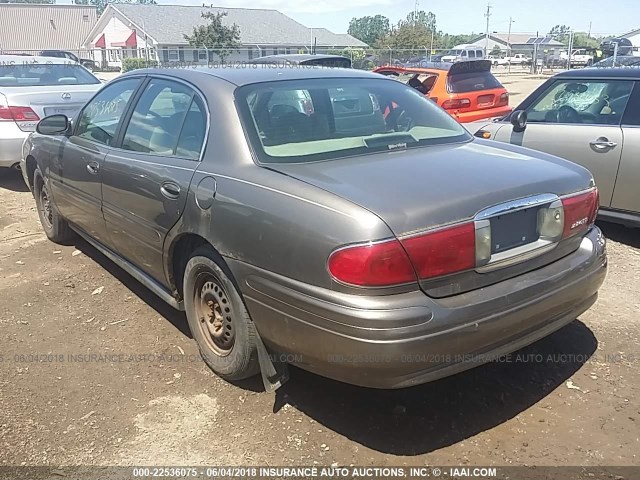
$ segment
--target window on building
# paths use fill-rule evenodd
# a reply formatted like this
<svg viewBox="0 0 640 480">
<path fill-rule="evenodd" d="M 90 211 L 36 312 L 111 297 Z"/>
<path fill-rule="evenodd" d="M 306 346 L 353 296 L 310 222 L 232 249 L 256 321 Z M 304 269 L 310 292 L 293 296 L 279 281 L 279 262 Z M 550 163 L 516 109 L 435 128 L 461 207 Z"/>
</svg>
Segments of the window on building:
<svg viewBox="0 0 640 480">
<path fill-rule="evenodd" d="M 207 61 L 208 59 L 208 53 L 206 49 L 200 49 L 198 52 L 198 59 L 201 61 Z"/>
<path fill-rule="evenodd" d="M 170 48 L 169 50 L 168 48 L 168 57 L 169 61 L 179 61 L 179 53 L 178 49 L 174 49 Z"/>
</svg>

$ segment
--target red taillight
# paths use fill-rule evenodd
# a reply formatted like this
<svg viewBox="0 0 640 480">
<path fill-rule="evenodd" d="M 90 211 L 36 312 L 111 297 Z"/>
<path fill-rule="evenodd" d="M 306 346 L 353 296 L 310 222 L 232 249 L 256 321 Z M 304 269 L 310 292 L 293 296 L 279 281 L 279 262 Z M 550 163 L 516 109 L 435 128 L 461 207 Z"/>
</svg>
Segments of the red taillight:
<svg viewBox="0 0 640 480">
<path fill-rule="evenodd" d="M 447 100 L 442 104 L 442 108 L 447 109 L 455 109 L 466 108 L 470 107 L 471 103 L 470 99 L 463 98 L 461 99 L 451 99 Z"/>
<path fill-rule="evenodd" d="M 564 212 L 564 222 L 563 239 L 585 231 L 595 222 L 599 206 L 599 194 L 597 188 L 593 188 L 587 192 L 564 198 L 562 200 Z"/>
<path fill-rule="evenodd" d="M 509 103 L 509 94 L 505 92 L 506 93 L 501 94 L 498 101 L 496 106 L 507 106 Z"/>
<path fill-rule="evenodd" d="M 407 252 L 420 279 L 426 279 L 469 269 L 475 267 L 476 263 L 475 234 L 475 227 L 473 221 L 402 240 L 402 244 Z"/>
<path fill-rule="evenodd" d="M 0 120 L 9 121 L 38 121 L 39 119 L 38 115 L 29 107 L 17 106 L 0 106 Z"/>
<path fill-rule="evenodd" d="M 332 253 L 328 261 L 328 268 L 333 277 L 340 282 L 360 286 L 387 286 L 412 282 L 416 282 L 416 275 L 407 254 L 398 240 L 393 239 L 389 241 L 346 247 Z"/>
</svg>

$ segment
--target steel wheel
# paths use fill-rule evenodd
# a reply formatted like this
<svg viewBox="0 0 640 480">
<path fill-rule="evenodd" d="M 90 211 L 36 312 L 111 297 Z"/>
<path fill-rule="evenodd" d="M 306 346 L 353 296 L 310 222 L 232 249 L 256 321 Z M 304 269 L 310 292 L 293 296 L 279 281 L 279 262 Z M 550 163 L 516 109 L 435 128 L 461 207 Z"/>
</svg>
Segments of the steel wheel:
<svg viewBox="0 0 640 480">
<path fill-rule="evenodd" d="M 227 356 L 233 348 L 235 341 L 235 332 L 232 307 L 228 294 L 218 281 L 215 276 L 207 272 L 199 275 L 196 281 L 194 292 L 194 304 L 201 332 L 211 350 L 220 356 Z"/>
<path fill-rule="evenodd" d="M 51 203 L 47 186 L 43 183 L 40 189 L 40 199 L 41 217 L 46 225 L 43 226 L 47 229 L 52 229 L 53 225 L 53 211 Z"/>
</svg>

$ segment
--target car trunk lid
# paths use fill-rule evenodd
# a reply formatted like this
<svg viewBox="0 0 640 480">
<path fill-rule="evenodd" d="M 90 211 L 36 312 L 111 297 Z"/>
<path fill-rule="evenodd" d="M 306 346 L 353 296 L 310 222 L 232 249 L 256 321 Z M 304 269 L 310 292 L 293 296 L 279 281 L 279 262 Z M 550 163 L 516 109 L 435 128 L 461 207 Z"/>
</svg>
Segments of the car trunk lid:
<svg viewBox="0 0 640 480">
<path fill-rule="evenodd" d="M 513 146 L 497 148 L 481 140 L 462 144 L 439 146 L 304 164 L 273 164 L 270 168 L 335 194 L 363 207 L 376 214 L 388 225 L 397 238 L 404 238 L 474 219 L 479 212 L 520 199 L 547 195 L 551 198 L 568 194 L 589 188 L 591 177 L 588 171 L 572 163 L 544 154 L 530 155 L 527 150 Z M 505 249 L 517 248 L 536 239 L 530 238 L 536 227 L 536 213 L 524 207 L 496 224 L 495 231 L 506 243 Z M 444 289 L 441 279 L 431 279 L 421 282 L 424 290 L 438 297 L 482 287 L 488 279 L 492 282 L 499 281 L 519 269 L 506 268 L 503 276 L 492 272 L 480 280 L 482 273 L 461 275 L 462 283 L 456 285 L 456 280 L 449 276 Z M 513 229 L 522 235 L 511 234 Z"/>
</svg>

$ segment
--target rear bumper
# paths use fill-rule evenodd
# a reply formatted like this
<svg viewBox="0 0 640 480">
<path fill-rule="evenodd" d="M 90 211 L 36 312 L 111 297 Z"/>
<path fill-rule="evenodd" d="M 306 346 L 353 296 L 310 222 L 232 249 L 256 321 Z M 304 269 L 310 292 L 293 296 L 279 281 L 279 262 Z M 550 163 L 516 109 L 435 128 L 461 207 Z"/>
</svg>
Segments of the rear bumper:
<svg viewBox="0 0 640 480">
<path fill-rule="evenodd" d="M 0 122 L 0 167 L 10 167 L 20 163 L 22 152 L 22 146 L 25 140 L 30 133 L 20 130 L 14 122 Z"/>
<path fill-rule="evenodd" d="M 595 302 L 598 290 L 605 278 L 607 263 L 604 238 L 598 228 L 594 227 L 575 252 L 551 264 L 513 279 L 460 295 L 436 300 L 419 291 L 387 296 L 362 296 L 337 293 L 280 277 L 236 261 L 229 260 L 229 265 L 240 284 L 250 313 L 264 342 L 285 361 L 333 379 L 373 388 L 401 388 L 431 381 L 468 369 L 519 349 L 549 334 L 575 319 Z"/>
<path fill-rule="evenodd" d="M 493 108 L 466 112 L 452 113 L 452 115 L 458 122 L 463 123 L 467 123 L 476 121 L 486 119 L 497 117 L 501 117 L 511 113 L 512 109 L 510 106 L 505 106 Z"/>
</svg>

